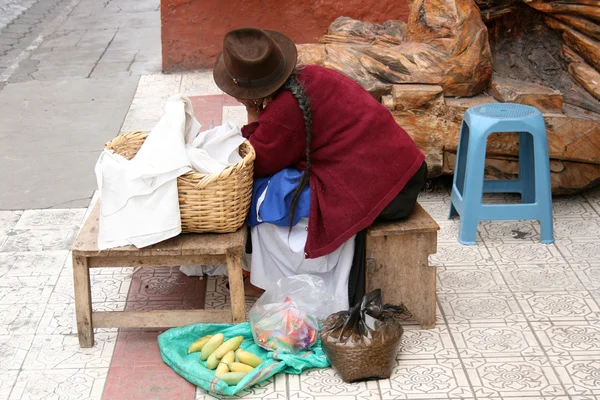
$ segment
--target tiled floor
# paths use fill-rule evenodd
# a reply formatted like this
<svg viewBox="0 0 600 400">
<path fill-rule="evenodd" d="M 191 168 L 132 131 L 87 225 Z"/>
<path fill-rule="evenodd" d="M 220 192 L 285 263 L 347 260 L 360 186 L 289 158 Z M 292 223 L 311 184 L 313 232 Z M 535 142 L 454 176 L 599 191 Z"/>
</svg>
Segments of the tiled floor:
<svg viewBox="0 0 600 400">
<path fill-rule="evenodd" d="M 448 187 L 439 187 L 421 196 L 420 202 L 440 224 L 438 252 L 430 261 L 438 270 L 438 323 L 435 329 L 423 330 L 408 321 L 392 379 L 345 385 L 332 369 L 307 371 L 300 376 L 281 375 L 246 392 L 244 399 L 509 399 L 600 400 L 600 189 L 554 201 L 556 244 L 539 244 L 539 224 L 530 221 L 480 223 L 477 246 L 467 247 L 457 244 L 458 221 L 446 221 L 449 205 Z M 80 350 L 76 335 L 69 247 L 86 213 L 83 209 L 56 210 L 0 211 L 0 399 L 212 399 L 204 390 L 194 388 L 161 362 L 156 341 L 157 331 L 101 329 L 97 331 L 95 347 Z M 187 278 L 175 268 L 140 270 L 111 268 L 92 271 L 94 309 L 101 310 L 195 308 L 226 308 L 229 301 L 224 279 Z M 167 96 L 180 92 L 190 95 L 203 126 L 233 118 L 239 125 L 244 123 L 243 109 L 216 88 L 208 71 L 182 75 L 147 76 L 142 78 L 122 130 L 151 129 L 160 117 Z M 513 202 L 514 196 L 489 196 L 489 202 Z"/>
</svg>

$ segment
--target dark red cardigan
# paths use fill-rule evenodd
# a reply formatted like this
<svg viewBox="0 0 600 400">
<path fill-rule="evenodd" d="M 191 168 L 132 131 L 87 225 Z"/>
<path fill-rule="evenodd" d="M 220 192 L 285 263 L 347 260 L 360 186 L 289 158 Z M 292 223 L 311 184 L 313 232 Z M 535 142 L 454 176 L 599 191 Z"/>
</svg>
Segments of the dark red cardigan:
<svg viewBox="0 0 600 400">
<path fill-rule="evenodd" d="M 308 258 L 315 258 L 331 253 L 356 233 L 369 226 L 382 211 L 398 194 L 422 164 L 425 157 L 405 131 L 394 120 L 390 112 L 358 84 L 338 72 L 319 66 L 306 66 L 299 75 L 299 79 L 304 85 L 312 106 L 313 124 L 310 183 L 311 193 L 311 206 L 309 218 L 308 235 L 305 251 Z M 291 166 L 302 171 L 306 168 L 306 137 L 303 116 L 296 100 L 289 91 L 282 91 L 268 104 L 259 117 L 259 121 L 245 126 L 242 131 L 256 150 L 255 175 L 259 177 L 270 175 Z"/>
</svg>

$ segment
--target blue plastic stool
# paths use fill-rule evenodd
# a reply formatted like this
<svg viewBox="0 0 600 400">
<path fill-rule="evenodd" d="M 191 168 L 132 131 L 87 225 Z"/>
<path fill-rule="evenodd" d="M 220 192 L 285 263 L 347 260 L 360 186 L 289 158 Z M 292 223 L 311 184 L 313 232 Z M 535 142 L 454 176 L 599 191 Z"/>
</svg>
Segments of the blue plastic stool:
<svg viewBox="0 0 600 400">
<path fill-rule="evenodd" d="M 509 103 L 495 103 L 476 106 L 468 109 L 463 118 L 457 155 L 452 191 L 450 218 L 460 214 L 460 225 L 458 241 L 462 244 L 471 245 L 476 243 L 477 226 L 480 220 L 539 220 L 541 228 L 541 239 L 543 243 L 554 243 L 552 209 L 552 203 L 548 143 L 544 120 L 540 111 L 534 107 Z M 487 138 L 491 133 L 519 132 L 519 174 L 517 180 L 484 180 L 484 172 Z M 520 193 L 522 197 L 522 204 L 483 204 L 483 193 Z"/>
</svg>

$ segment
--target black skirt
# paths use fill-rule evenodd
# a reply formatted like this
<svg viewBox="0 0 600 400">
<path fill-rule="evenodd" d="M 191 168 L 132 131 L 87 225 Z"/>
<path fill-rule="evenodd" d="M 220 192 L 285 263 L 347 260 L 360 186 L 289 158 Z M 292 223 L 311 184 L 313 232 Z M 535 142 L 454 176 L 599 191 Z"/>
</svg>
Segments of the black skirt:
<svg viewBox="0 0 600 400">
<path fill-rule="evenodd" d="M 395 221 L 405 219 L 409 215 L 417 201 L 418 195 L 423 188 L 427 177 L 427 165 L 424 161 L 420 168 L 407 183 L 402 190 L 379 215 L 376 221 Z M 355 250 L 350 274 L 348 287 L 349 303 L 350 307 L 361 302 L 366 290 L 366 229 L 359 232 L 355 238 Z"/>
</svg>

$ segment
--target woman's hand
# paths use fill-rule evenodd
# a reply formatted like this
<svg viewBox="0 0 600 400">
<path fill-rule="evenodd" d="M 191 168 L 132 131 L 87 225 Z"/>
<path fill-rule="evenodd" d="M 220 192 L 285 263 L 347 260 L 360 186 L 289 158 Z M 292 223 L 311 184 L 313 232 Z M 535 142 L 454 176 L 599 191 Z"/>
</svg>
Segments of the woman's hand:
<svg viewBox="0 0 600 400">
<path fill-rule="evenodd" d="M 259 107 L 260 101 L 256 100 L 245 100 L 237 99 L 237 101 L 238 101 L 244 105 L 248 114 L 248 124 L 259 121 L 258 120 Z"/>
</svg>

